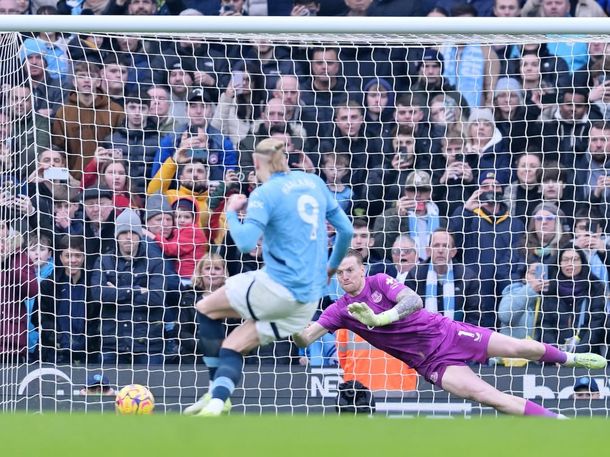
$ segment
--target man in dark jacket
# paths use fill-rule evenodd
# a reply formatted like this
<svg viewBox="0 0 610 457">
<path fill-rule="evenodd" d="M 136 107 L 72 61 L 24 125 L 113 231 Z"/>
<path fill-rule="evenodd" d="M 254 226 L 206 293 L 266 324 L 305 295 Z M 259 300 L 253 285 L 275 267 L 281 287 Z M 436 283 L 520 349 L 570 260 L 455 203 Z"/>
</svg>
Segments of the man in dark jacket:
<svg viewBox="0 0 610 457">
<path fill-rule="evenodd" d="M 482 317 L 480 325 L 487 327 L 494 327 L 496 323 L 496 298 L 510 281 L 510 268 L 505 267 L 513 262 L 513 248 L 524 234 L 524 226 L 522 221 L 511 216 L 502 196 L 504 183 L 490 170 L 479 177 L 479 188 L 467 201 L 454 212 L 449 221 L 449 231 L 454 235 L 458 249 L 464 264 L 471 267 L 481 280 Z"/>
<path fill-rule="evenodd" d="M 158 364 L 163 363 L 163 337 L 165 306 L 165 281 L 164 277 L 165 263 L 154 244 L 144 240 L 140 219 L 132 209 L 126 209 L 117 219 L 115 233 L 117 246 L 115 251 L 101 256 L 96 263 L 91 279 L 92 299 L 101 303 L 102 359 L 104 363 L 119 363 Z"/>
<path fill-rule="evenodd" d="M 480 310 L 480 285 L 476 275 L 472 269 L 461 264 L 452 262 L 457 252 L 452 235 L 445 229 L 437 229 L 432 235 L 427 249 L 429 260 L 421 264 L 417 264 L 408 274 L 405 284 L 416 292 L 424 300 L 425 308 L 430 311 L 440 313 L 455 320 L 469 323 L 475 325 L 479 325 L 481 315 Z"/>
</svg>

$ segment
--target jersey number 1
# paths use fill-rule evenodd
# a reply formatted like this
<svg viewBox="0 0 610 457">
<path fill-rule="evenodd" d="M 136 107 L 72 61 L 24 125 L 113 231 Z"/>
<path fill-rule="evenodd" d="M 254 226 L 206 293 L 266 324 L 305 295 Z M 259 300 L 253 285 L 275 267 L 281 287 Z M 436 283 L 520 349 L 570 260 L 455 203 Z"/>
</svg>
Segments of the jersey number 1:
<svg viewBox="0 0 610 457">
<path fill-rule="evenodd" d="M 297 208 L 299 216 L 304 222 L 311 225 L 310 240 L 315 240 L 317 237 L 319 209 L 319 203 L 313 196 L 304 194 L 300 196 L 297 201 Z"/>
</svg>

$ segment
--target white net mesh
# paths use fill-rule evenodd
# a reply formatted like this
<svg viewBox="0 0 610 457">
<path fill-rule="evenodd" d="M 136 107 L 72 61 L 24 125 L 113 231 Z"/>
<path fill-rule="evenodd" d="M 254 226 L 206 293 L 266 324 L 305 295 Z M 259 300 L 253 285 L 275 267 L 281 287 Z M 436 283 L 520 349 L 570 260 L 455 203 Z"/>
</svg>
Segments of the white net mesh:
<svg viewBox="0 0 610 457">
<path fill-rule="evenodd" d="M 82 396 L 86 384 L 93 392 L 101 372 L 115 388 L 134 381 L 152 388 L 159 410 L 178 410 L 206 391 L 207 375 L 197 337 L 194 303 L 223 284 L 226 277 L 263 266 L 260 249 L 241 255 L 228 234 L 223 210 L 226 196 L 254 189 L 252 152 L 259 141 L 272 135 L 287 142 L 289 166 L 322 175 L 344 210 L 354 218 L 355 235 L 352 245 L 364 255 L 370 274 L 386 272 L 420 293 L 427 309 L 519 338 L 532 338 L 578 352 L 606 353 L 608 276 L 606 246 L 610 124 L 606 124 L 610 90 L 609 36 L 475 35 L 266 35 L 230 34 L 149 35 L 83 34 L 1 34 L 3 110 L 1 114 L 2 242 L 2 407 L 8 409 L 98 410 L 111 404 L 113 397 Z M 234 400 L 236 411 L 309 412 L 327 411 L 341 379 L 356 379 L 375 390 L 380 411 L 401 414 L 480 414 L 479 406 L 446 396 L 402 364 L 344 331 L 300 351 L 289 341 L 279 341 L 246 356 L 245 379 Z M 516 360 L 497 360 L 472 367 L 497 388 L 528 398 L 541 397 L 562 410 L 607 415 L 604 403 L 576 404 L 569 399 L 577 372 Z M 430 256 L 444 247 L 431 245 L 431 233 L 444 226 L 453 236 L 451 277 L 429 274 Z M 339 296 L 334 282 L 321 304 L 323 308 Z M 603 374 L 597 379 L 602 396 L 607 391 Z"/>
</svg>

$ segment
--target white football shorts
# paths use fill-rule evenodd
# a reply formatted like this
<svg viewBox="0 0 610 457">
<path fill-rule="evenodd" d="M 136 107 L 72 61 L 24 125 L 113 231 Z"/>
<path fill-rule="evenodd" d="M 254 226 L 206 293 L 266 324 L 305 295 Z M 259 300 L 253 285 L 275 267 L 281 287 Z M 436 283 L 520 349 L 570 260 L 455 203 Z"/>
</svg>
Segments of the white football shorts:
<svg viewBox="0 0 610 457">
<path fill-rule="evenodd" d="M 256 325 L 261 345 L 267 344 L 275 340 L 285 338 L 304 329 L 310 322 L 317 308 L 318 302 L 302 303 L 297 301 L 288 289 L 271 279 L 264 270 L 256 270 L 229 277 L 226 282 L 226 294 L 231 305 L 244 319 L 252 319 L 256 321 Z"/>
</svg>

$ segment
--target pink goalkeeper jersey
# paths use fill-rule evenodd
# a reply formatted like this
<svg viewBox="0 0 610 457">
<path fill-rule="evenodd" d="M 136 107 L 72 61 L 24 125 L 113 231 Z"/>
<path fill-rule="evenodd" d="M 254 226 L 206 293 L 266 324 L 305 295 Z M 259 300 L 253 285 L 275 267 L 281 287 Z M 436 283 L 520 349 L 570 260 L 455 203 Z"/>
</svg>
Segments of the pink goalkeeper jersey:
<svg viewBox="0 0 610 457">
<path fill-rule="evenodd" d="M 390 309 L 395 306 L 398 293 L 407 287 L 385 274 L 378 274 L 365 278 L 365 287 L 359 295 L 353 297 L 346 294 L 326 309 L 317 322 L 331 333 L 342 327 L 353 331 L 371 344 L 404 362 L 426 375 L 431 359 L 443 359 L 443 354 L 451 355 L 451 360 L 484 360 L 489 330 L 456 322 L 439 314 L 422 309 L 394 323 L 383 327 L 369 328 L 348 314 L 347 305 L 356 302 L 366 302 L 376 314 Z M 479 333 L 480 346 L 473 352 L 469 347 L 461 354 L 455 353 L 461 351 L 456 345 L 455 336 L 460 329 L 477 330 L 484 333 L 482 340 Z"/>
</svg>

